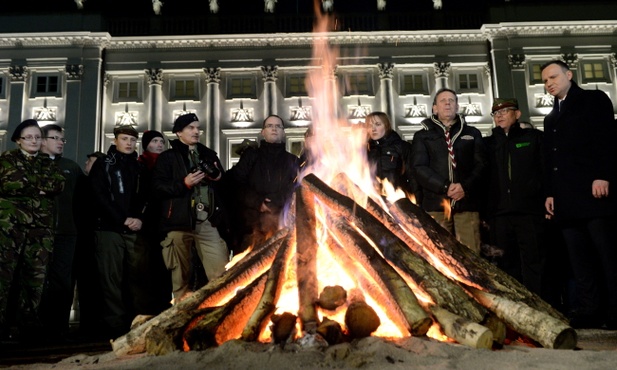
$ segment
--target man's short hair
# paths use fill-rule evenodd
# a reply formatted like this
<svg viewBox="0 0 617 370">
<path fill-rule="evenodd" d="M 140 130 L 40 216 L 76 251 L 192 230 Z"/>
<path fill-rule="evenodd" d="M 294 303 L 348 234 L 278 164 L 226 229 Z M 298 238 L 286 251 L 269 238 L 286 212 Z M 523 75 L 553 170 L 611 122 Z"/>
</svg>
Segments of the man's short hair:
<svg viewBox="0 0 617 370">
<path fill-rule="evenodd" d="M 448 92 L 452 93 L 455 97 L 455 100 L 458 104 L 458 97 L 457 92 L 449 88 L 440 88 L 435 94 L 434 96 L 433 105 L 436 105 L 437 101 L 437 98 L 441 93 Z"/>
<path fill-rule="evenodd" d="M 42 126 L 41 129 L 43 137 L 47 137 L 49 132 L 50 131 L 54 131 L 63 132 L 63 128 L 60 126 L 56 124 L 47 124 L 49 125 Z"/>
<path fill-rule="evenodd" d="M 268 118 L 275 117 L 279 119 L 280 120 L 284 130 L 285 126 L 285 123 L 283 119 L 279 116 L 275 114 L 269 114 L 264 120 L 262 124 L 262 129 L 265 128 L 266 121 Z"/>
<path fill-rule="evenodd" d="M 570 70 L 569 66 L 564 62 L 560 60 L 552 60 L 544 64 L 540 67 L 540 71 L 542 71 L 547 67 L 550 65 L 554 64 L 560 66 L 564 72 Z"/>
<path fill-rule="evenodd" d="M 133 136 L 136 138 L 140 137 L 139 136 L 138 132 L 130 125 L 122 125 L 124 126 L 119 126 L 115 128 L 114 129 L 114 137 L 117 138 L 120 134 L 124 134 L 128 135 Z"/>
</svg>

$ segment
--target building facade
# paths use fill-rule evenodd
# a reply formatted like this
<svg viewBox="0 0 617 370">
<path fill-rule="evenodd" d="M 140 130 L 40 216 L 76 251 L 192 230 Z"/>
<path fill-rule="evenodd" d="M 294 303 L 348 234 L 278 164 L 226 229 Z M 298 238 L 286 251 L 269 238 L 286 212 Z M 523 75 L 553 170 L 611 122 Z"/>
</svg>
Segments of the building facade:
<svg viewBox="0 0 617 370">
<path fill-rule="evenodd" d="M 586 89 L 598 89 L 607 93 L 616 107 L 617 21 L 563 21 L 487 24 L 476 30 L 242 34 L 177 36 L 131 36 L 113 37 L 107 32 L 64 32 L 0 34 L 0 152 L 14 147 L 8 139 L 16 126 L 25 118 L 34 118 L 43 124 L 55 123 L 66 128 L 66 156 L 81 163 L 88 152 L 108 149 L 115 126 L 131 124 L 140 132 L 156 129 L 173 138 L 171 130 L 175 117 L 185 112 L 195 112 L 203 125 L 202 142 L 217 151 L 228 169 L 239 159 L 234 149 L 245 139 L 258 140 L 262 121 L 268 114 L 277 114 L 287 121 L 287 148 L 294 153 L 301 151 L 304 133 L 318 102 L 305 80 L 309 72 L 321 65 L 311 52 L 314 41 L 327 42 L 336 52 L 336 65 L 324 74 L 324 83 L 334 91 L 329 111 L 346 124 L 357 125 L 370 111 L 384 111 L 391 117 L 395 128 L 405 139 L 412 140 L 420 121 L 431 114 L 433 94 L 443 86 L 458 91 L 460 110 L 469 123 L 488 135 L 493 126 L 490 111 L 493 97 L 517 97 L 524 119 L 541 128 L 544 116 L 552 109 L 552 97 L 545 92 L 539 66 L 552 59 L 562 59 L 572 67 L 577 84 Z"/>
</svg>

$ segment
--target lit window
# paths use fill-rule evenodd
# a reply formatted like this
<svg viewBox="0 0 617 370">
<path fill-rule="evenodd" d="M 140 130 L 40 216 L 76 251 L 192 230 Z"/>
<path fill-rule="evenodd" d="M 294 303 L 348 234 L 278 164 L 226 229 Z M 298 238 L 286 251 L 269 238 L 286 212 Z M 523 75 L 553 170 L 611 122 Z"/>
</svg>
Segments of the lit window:
<svg viewBox="0 0 617 370">
<path fill-rule="evenodd" d="M 296 96 L 308 96 L 305 83 L 305 76 L 289 76 L 287 79 L 287 97 Z"/>
<path fill-rule="evenodd" d="M 403 76 L 403 79 L 401 89 L 401 95 L 414 94 L 427 94 L 428 92 L 426 86 L 424 75 L 420 74 L 410 74 Z"/>
<path fill-rule="evenodd" d="M 368 74 L 351 74 L 347 76 L 346 83 L 346 95 L 371 95 L 371 89 L 370 78 Z"/>
<path fill-rule="evenodd" d="M 538 63 L 534 63 L 530 65 L 530 85 L 543 84 L 541 69 L 542 64 Z"/>
<path fill-rule="evenodd" d="M 606 69 L 605 63 L 601 61 L 595 61 L 593 62 L 586 62 L 582 63 L 583 83 L 604 82 L 610 82 Z"/>
<path fill-rule="evenodd" d="M 475 91 L 479 90 L 479 81 L 477 73 L 462 73 L 457 75 L 458 83 L 457 83 L 459 91 Z"/>
<path fill-rule="evenodd" d="M 234 77 L 230 79 L 229 85 L 229 89 L 228 98 L 256 98 L 256 90 L 255 77 Z"/>
<path fill-rule="evenodd" d="M 197 83 L 195 79 L 185 79 L 181 80 L 176 80 L 172 82 L 171 100 L 199 100 L 198 95 Z"/>
<path fill-rule="evenodd" d="M 136 82 L 120 82 L 118 85 L 118 98 L 122 100 L 134 99 L 138 98 L 138 83 Z"/>
</svg>

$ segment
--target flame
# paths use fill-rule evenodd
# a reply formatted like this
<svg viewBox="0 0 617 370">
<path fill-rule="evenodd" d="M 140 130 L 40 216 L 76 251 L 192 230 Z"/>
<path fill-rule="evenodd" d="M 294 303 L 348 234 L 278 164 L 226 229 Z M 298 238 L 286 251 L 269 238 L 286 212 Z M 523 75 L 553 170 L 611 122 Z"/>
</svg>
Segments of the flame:
<svg viewBox="0 0 617 370">
<path fill-rule="evenodd" d="M 444 219 L 446 220 L 450 220 L 451 216 L 451 203 L 449 199 L 445 198 L 444 198 L 442 202 L 442 205 L 444 209 Z"/>
</svg>

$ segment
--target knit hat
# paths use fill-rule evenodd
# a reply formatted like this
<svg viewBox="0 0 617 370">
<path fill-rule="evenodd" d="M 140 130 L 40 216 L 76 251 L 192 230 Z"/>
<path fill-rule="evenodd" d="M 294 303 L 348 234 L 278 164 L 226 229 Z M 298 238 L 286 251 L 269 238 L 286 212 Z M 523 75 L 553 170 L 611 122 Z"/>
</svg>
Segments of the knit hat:
<svg viewBox="0 0 617 370">
<path fill-rule="evenodd" d="M 513 98 L 495 98 L 492 107 L 492 112 L 493 112 L 506 108 L 512 107 L 518 110 L 519 108 L 517 99 Z"/>
<path fill-rule="evenodd" d="M 117 138 L 119 134 L 124 134 L 128 135 L 133 136 L 137 139 L 139 135 L 137 131 L 130 125 L 123 125 L 121 126 L 117 126 L 114 130 L 114 137 Z"/>
<path fill-rule="evenodd" d="M 148 130 L 143 133 L 142 138 L 142 150 L 146 150 L 148 146 L 152 139 L 156 138 L 154 137 L 159 137 L 163 139 L 164 142 L 165 138 L 162 133 L 159 132 L 154 130 Z"/>
<path fill-rule="evenodd" d="M 175 121 L 172 129 L 172 133 L 175 133 L 179 131 L 182 131 L 185 127 L 194 122 L 199 121 L 197 116 L 193 113 L 188 113 L 177 117 Z"/>
<path fill-rule="evenodd" d="M 13 133 L 11 137 L 11 142 L 15 142 L 21 137 L 21 133 L 24 129 L 28 127 L 33 126 L 39 127 L 38 123 L 36 120 L 32 119 L 27 119 L 20 123 L 16 128 Z"/>
</svg>

